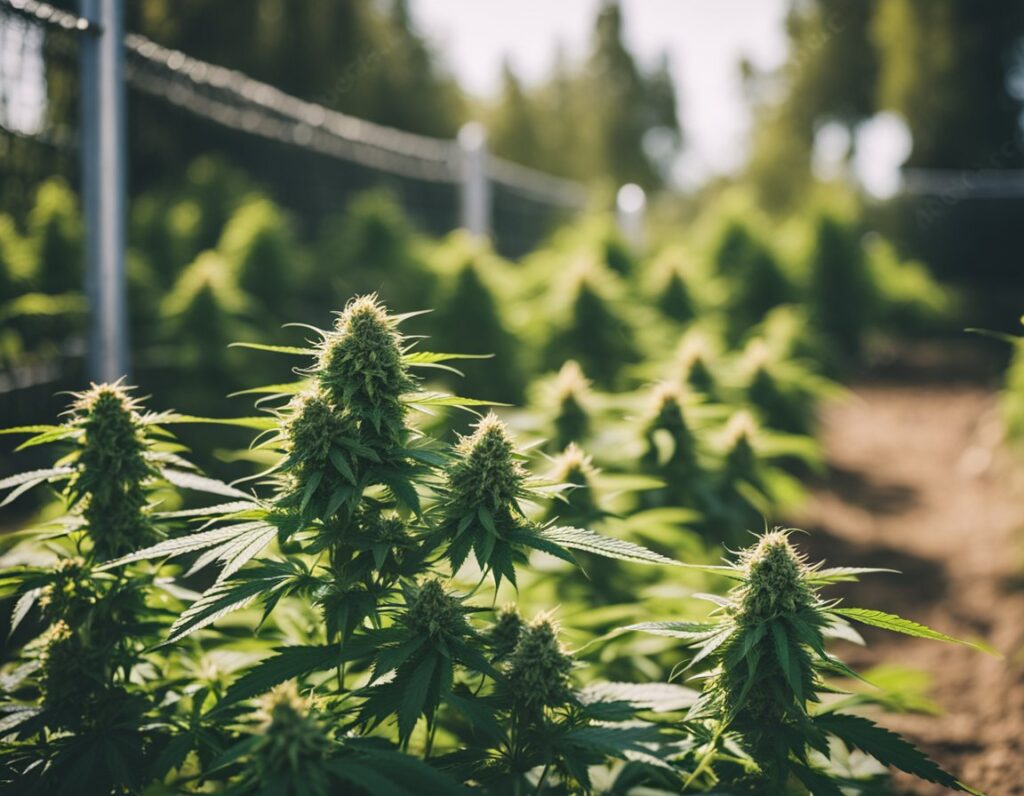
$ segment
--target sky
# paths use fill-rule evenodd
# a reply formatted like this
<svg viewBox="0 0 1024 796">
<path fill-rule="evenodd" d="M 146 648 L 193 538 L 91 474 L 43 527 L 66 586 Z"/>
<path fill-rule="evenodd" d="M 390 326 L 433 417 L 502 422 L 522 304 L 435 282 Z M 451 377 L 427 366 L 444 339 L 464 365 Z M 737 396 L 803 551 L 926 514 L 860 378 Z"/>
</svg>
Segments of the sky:
<svg viewBox="0 0 1024 796">
<path fill-rule="evenodd" d="M 674 174 L 679 185 L 692 186 L 713 175 L 733 170 L 743 163 L 750 118 L 741 94 L 739 60 L 744 56 L 760 67 L 769 68 L 781 63 L 787 51 L 783 23 L 788 3 L 784 0 L 621 0 L 627 45 L 642 64 L 653 64 L 663 51 L 668 54 L 679 97 L 680 114 L 687 145 Z M 411 0 L 413 19 L 466 90 L 477 96 L 492 96 L 499 90 L 502 62 L 507 57 L 519 75 L 528 82 L 541 81 L 551 66 L 557 45 L 561 42 L 570 58 L 582 59 L 588 51 L 593 25 L 601 0 Z"/>
</svg>

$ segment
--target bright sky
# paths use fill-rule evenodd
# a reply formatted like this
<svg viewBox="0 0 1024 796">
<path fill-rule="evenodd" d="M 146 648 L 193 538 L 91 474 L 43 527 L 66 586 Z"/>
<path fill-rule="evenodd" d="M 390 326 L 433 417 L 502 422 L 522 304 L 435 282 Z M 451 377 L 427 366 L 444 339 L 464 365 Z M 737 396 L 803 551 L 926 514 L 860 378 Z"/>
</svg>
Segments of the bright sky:
<svg viewBox="0 0 1024 796">
<path fill-rule="evenodd" d="M 712 174 L 732 170 L 743 162 L 749 119 L 740 91 L 739 60 L 744 55 L 760 67 L 772 67 L 784 60 L 786 44 L 783 23 L 788 3 L 784 0 L 622 0 L 627 45 L 642 64 L 652 64 L 661 52 L 668 52 L 679 95 L 680 112 L 688 148 L 678 167 L 677 178 L 682 185 L 692 185 Z M 528 82 L 542 79 L 551 66 L 557 43 L 561 42 L 570 58 L 582 59 L 588 51 L 593 25 L 601 0 L 412 0 L 411 9 L 421 32 L 428 37 L 466 90 L 481 96 L 493 95 L 499 89 L 502 60 L 509 57 L 516 71 Z"/>
</svg>

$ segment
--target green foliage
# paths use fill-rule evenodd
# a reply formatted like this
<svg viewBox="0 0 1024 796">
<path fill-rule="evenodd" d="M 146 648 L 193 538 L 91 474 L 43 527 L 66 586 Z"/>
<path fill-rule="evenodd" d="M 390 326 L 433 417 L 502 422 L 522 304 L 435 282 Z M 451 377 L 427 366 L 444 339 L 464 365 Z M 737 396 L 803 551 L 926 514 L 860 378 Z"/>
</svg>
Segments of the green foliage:
<svg viewBox="0 0 1024 796">
<path fill-rule="evenodd" d="M 588 60 L 578 68 L 569 65 L 564 57 L 559 59 L 548 82 L 526 89 L 508 64 L 505 68 L 501 100 L 491 111 L 492 146 L 496 153 L 551 172 L 588 181 L 606 180 L 617 186 L 631 181 L 649 189 L 664 184 L 681 141 L 681 127 L 677 111 L 675 89 L 666 58 L 659 60 L 653 69 L 642 70 L 626 46 L 623 35 L 623 14 L 617 5 L 602 6 L 596 18 Z M 657 135 L 661 148 L 655 149 L 643 144 Z"/>
<path fill-rule="evenodd" d="M 567 359 L 575 358 L 589 377 L 602 386 L 613 387 L 621 365 L 636 361 L 636 351 L 631 326 L 613 304 L 608 294 L 611 290 L 602 283 L 601 271 L 584 263 L 573 278 L 563 300 L 562 318 L 558 322 L 547 350 L 548 363 L 556 366 Z"/>
<path fill-rule="evenodd" d="M 823 214 L 816 221 L 814 251 L 811 256 L 809 305 L 813 322 L 845 362 L 856 361 L 863 351 L 865 331 L 875 316 L 877 305 L 875 290 L 869 275 L 857 231 L 854 227 L 831 215 Z"/>
<path fill-rule="evenodd" d="M 686 787 L 709 788 L 719 785 L 741 792 L 800 793 L 798 782 L 814 793 L 840 793 L 840 786 L 853 785 L 835 767 L 830 736 L 916 777 L 959 791 L 975 792 L 947 773 L 908 742 L 868 720 L 831 710 L 822 700 L 831 690 L 825 678 L 856 675 L 825 649 L 827 638 L 845 634 L 847 617 L 915 636 L 951 641 L 955 639 L 903 619 L 873 611 L 844 608 L 819 596 L 821 587 L 872 570 L 831 570 L 809 565 L 791 544 L 788 531 L 766 532 L 753 546 L 741 552 L 726 571 L 737 583 L 724 598 L 714 598 L 719 607 L 707 623 L 666 622 L 637 625 L 632 628 L 675 638 L 697 649 L 688 666 L 704 661 L 710 668 L 701 697 L 688 711 L 683 727 L 702 741 L 680 755 L 677 763 L 688 773 Z"/>
</svg>

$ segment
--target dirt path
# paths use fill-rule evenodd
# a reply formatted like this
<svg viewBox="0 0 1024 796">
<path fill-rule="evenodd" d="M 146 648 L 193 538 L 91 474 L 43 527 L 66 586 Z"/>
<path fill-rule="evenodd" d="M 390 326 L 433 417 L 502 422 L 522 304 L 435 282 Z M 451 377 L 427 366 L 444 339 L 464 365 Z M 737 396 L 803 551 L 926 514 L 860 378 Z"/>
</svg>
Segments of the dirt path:
<svg viewBox="0 0 1024 796">
<path fill-rule="evenodd" d="M 943 716 L 887 716 L 885 723 L 905 733 L 963 780 L 993 796 L 1024 794 L 1024 535 L 1024 475 L 998 448 L 994 433 L 992 392 L 975 385 L 873 384 L 854 389 L 852 399 L 826 410 L 823 429 L 830 470 L 799 522 L 813 534 L 806 544 L 814 556 L 824 556 L 833 564 L 893 567 L 906 573 L 902 576 L 875 575 L 846 590 L 851 604 L 895 612 L 957 636 L 984 639 L 1007 656 L 1000 660 L 960 647 L 878 633 L 867 634 L 869 647 L 843 650 L 860 666 L 890 661 L 928 671 L 934 681 L 931 694 L 944 710 Z M 945 790 L 898 780 L 902 793 L 937 794 Z"/>
</svg>

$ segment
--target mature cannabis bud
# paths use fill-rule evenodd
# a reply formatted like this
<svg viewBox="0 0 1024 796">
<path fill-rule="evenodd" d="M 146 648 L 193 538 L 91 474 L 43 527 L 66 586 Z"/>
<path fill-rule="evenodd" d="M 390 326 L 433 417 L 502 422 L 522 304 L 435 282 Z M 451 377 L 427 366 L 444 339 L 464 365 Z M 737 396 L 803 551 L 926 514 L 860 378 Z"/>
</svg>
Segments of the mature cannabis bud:
<svg viewBox="0 0 1024 796">
<path fill-rule="evenodd" d="M 553 461 L 551 469 L 548 474 L 548 479 L 555 483 L 572 485 L 564 497 L 569 506 L 553 504 L 550 509 L 550 516 L 559 516 L 568 521 L 579 522 L 584 524 L 600 512 L 594 497 L 594 479 L 598 472 L 592 461 L 592 457 L 587 454 L 576 443 L 570 443 Z"/>
<path fill-rule="evenodd" d="M 351 436 L 352 432 L 351 424 L 347 422 L 342 413 L 335 409 L 326 397 L 319 392 L 312 392 L 297 396 L 290 404 L 285 427 L 290 449 L 290 455 L 295 464 L 309 464 L 321 466 L 327 463 L 334 443 L 340 438 Z"/>
<path fill-rule="evenodd" d="M 431 578 L 410 590 L 409 606 L 404 620 L 407 626 L 418 632 L 432 637 L 442 635 L 462 635 L 470 629 L 462 609 L 460 600 L 446 591 L 440 580 Z"/>
<path fill-rule="evenodd" d="M 520 634 L 525 624 L 515 605 L 509 604 L 500 609 L 493 625 L 487 630 L 486 639 L 496 660 L 504 660 L 513 652 L 518 642 Z"/>
<path fill-rule="evenodd" d="M 541 616 L 522 628 L 518 641 L 506 667 L 510 690 L 519 698 L 528 710 L 538 710 L 548 707 L 557 707 L 566 703 L 571 697 L 570 675 L 573 665 L 572 659 L 558 641 L 556 625 L 546 616 Z"/>
<path fill-rule="evenodd" d="M 688 334 L 683 339 L 675 356 L 675 376 L 678 382 L 685 385 L 696 393 L 708 397 L 714 397 L 717 392 L 717 385 L 715 377 L 709 365 L 712 355 L 707 339 L 703 336 L 698 334 Z"/>
<path fill-rule="evenodd" d="M 725 471 L 728 478 L 753 482 L 757 481 L 757 457 L 752 444 L 757 428 L 756 422 L 749 412 L 741 411 L 734 414 L 728 422 L 724 433 L 725 443 Z"/>
<path fill-rule="evenodd" d="M 684 395 L 680 389 L 670 384 L 663 383 L 656 386 L 651 396 L 649 415 L 647 426 L 648 431 L 663 430 L 669 432 L 675 440 L 688 438 L 689 432 L 684 413 Z"/>
<path fill-rule="evenodd" d="M 77 626 L 88 612 L 98 602 L 100 596 L 92 580 L 89 579 L 87 565 L 83 558 L 75 556 L 58 560 L 55 566 L 53 581 L 43 589 L 39 599 L 39 606 L 47 619 L 54 622 L 61 621 L 69 622 Z"/>
<path fill-rule="evenodd" d="M 266 775 L 273 775 L 287 772 L 301 773 L 305 764 L 326 757 L 332 744 L 312 711 L 307 700 L 300 696 L 294 681 L 289 681 L 276 687 L 263 698 L 256 716 L 260 721 L 259 731 L 260 739 L 253 758 L 259 771 Z"/>
<path fill-rule="evenodd" d="M 813 594 L 805 583 L 805 563 L 789 542 L 787 530 L 776 530 L 763 535 L 756 546 L 742 553 L 741 564 L 745 573 L 744 583 L 738 596 L 738 620 L 744 623 L 751 624 L 774 618 L 780 614 L 797 612 L 812 605 L 814 601 Z"/>
<path fill-rule="evenodd" d="M 400 397 L 414 388 L 415 384 L 402 360 L 402 336 L 375 295 L 354 298 L 341 313 L 332 332 L 327 333 L 322 344 L 315 375 L 335 406 L 345 408 L 358 423 L 367 441 L 395 445 L 400 444 L 404 429 L 405 407 Z"/>
<path fill-rule="evenodd" d="M 483 507 L 497 520 L 509 517 L 523 488 L 529 474 L 516 458 L 514 445 L 503 422 L 494 413 L 490 413 L 476 424 L 471 435 L 461 437 L 456 447 L 456 455 L 447 472 L 452 515 L 460 515 L 468 510 Z"/>
<path fill-rule="evenodd" d="M 107 668 L 101 654 L 89 647 L 67 622 L 58 621 L 45 633 L 40 660 L 40 685 L 43 703 L 52 713 L 54 725 L 69 728 L 77 726 L 89 720 L 97 698 L 106 688 L 105 679 Z"/>
<path fill-rule="evenodd" d="M 95 385 L 77 396 L 71 410 L 72 423 L 82 429 L 81 448 L 75 466 L 75 472 L 68 486 L 71 505 L 81 504 L 96 558 L 103 560 L 129 552 L 149 537 L 150 525 L 144 514 L 147 498 L 143 483 L 158 473 L 146 458 L 147 444 L 137 402 L 120 383 Z"/>
<path fill-rule="evenodd" d="M 588 405 L 590 401 L 591 382 L 585 377 L 581 367 L 575 360 L 568 360 L 560 369 L 553 383 L 553 395 L 555 407 L 553 443 L 560 448 L 572 442 L 582 440 L 588 432 L 590 423 Z"/>
</svg>

